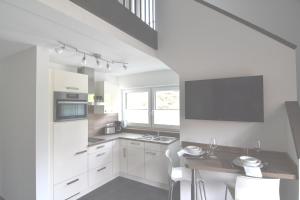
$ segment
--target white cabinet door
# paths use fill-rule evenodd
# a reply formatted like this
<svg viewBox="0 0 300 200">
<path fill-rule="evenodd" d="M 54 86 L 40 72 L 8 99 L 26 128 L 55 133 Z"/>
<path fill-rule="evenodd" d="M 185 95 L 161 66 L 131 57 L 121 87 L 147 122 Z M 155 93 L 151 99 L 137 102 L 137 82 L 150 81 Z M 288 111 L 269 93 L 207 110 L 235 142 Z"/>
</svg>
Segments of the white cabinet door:
<svg viewBox="0 0 300 200">
<path fill-rule="evenodd" d="M 120 172 L 127 174 L 127 160 L 128 162 L 127 156 L 128 152 L 127 154 L 127 140 L 122 140 L 122 139 L 118 142 L 120 142 L 120 149 L 119 153 L 120 161 Z"/>
<path fill-rule="evenodd" d="M 56 70 L 54 70 L 53 73 L 54 87 L 54 91 L 67 92 L 86 93 L 88 93 L 88 76 L 83 74 L 76 73 L 64 71 Z"/>
<path fill-rule="evenodd" d="M 132 145 L 128 145 L 128 161 L 127 167 L 128 165 L 127 173 L 130 175 L 142 178 L 146 177 L 145 176 L 145 154 L 144 149 L 137 145 L 139 147 L 133 147 Z M 129 144 L 133 144 L 132 142 Z"/>
<path fill-rule="evenodd" d="M 53 136 L 54 160 L 54 183 L 56 184 L 64 181 L 77 175 L 87 171 L 87 157 L 88 135 L 88 120 L 77 120 L 79 121 L 64 122 L 54 123 Z"/>
<path fill-rule="evenodd" d="M 163 152 L 146 150 L 145 153 L 145 178 L 148 180 L 155 182 L 167 184 L 168 182 L 168 171 L 167 167 L 168 167 L 167 163 L 167 159 L 165 157 Z"/>
<path fill-rule="evenodd" d="M 118 176 L 120 172 L 120 158 L 121 160 L 120 155 L 120 142 L 119 140 L 115 140 L 114 142 L 113 140 L 113 149 L 112 147 L 113 151 L 113 174 L 114 176 Z"/>
</svg>

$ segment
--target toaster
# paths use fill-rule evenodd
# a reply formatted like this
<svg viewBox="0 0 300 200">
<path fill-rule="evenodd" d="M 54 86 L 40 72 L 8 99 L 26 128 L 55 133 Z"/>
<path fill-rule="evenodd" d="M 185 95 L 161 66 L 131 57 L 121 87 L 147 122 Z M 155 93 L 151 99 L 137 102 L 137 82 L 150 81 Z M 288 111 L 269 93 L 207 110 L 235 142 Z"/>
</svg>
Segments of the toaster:
<svg viewBox="0 0 300 200">
<path fill-rule="evenodd" d="M 115 134 L 116 132 L 116 128 L 115 123 L 108 123 L 110 124 L 106 124 L 105 129 L 105 134 L 107 135 L 111 134 Z"/>
</svg>

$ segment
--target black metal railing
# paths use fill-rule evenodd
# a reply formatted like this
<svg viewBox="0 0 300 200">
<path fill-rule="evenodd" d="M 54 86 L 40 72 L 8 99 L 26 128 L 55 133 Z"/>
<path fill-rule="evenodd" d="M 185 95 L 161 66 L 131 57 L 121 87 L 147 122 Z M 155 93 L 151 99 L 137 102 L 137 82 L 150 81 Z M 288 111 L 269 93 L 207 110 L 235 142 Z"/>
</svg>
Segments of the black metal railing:
<svg viewBox="0 0 300 200">
<path fill-rule="evenodd" d="M 155 30 L 156 30 L 156 6 L 156 0 L 118 0 L 123 6 L 129 10 L 139 18 L 150 27 Z"/>
</svg>

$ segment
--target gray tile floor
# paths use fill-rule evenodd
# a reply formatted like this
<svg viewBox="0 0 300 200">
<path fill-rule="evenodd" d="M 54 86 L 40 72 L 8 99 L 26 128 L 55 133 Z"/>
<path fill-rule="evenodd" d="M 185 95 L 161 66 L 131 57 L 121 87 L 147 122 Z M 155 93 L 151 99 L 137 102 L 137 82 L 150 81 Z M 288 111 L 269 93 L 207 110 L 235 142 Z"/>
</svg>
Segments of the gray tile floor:
<svg viewBox="0 0 300 200">
<path fill-rule="evenodd" d="M 97 189 L 83 197 L 79 200 L 168 200 L 168 191 L 154 187 L 124 178 L 119 177 Z M 175 188 L 174 195 L 174 200 L 179 200 L 180 198 L 179 187 L 178 183 Z"/>
</svg>

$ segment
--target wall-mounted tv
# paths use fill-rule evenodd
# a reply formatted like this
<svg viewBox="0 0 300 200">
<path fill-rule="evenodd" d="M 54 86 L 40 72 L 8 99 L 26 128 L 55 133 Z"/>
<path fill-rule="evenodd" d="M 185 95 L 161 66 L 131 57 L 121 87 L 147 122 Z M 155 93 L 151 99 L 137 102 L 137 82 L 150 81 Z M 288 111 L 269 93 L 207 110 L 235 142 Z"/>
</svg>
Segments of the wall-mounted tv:
<svg viewBox="0 0 300 200">
<path fill-rule="evenodd" d="M 247 77 L 242 77 L 218 79 L 187 81 L 185 83 L 185 118 L 188 119 L 213 120 L 232 121 L 260 122 L 264 122 L 264 109 L 263 86 L 263 76 L 251 76 Z"/>
</svg>

